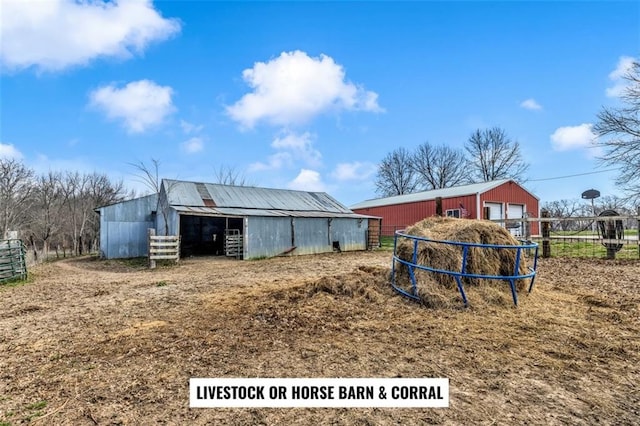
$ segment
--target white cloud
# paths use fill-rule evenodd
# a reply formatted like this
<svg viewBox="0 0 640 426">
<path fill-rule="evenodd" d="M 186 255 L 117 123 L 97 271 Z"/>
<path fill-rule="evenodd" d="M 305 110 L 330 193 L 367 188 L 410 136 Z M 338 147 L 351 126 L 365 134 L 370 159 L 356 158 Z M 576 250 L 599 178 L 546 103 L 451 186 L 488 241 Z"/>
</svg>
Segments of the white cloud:
<svg viewBox="0 0 640 426">
<path fill-rule="evenodd" d="M 258 162 L 254 163 L 249 166 L 250 171 L 278 170 L 287 167 L 293 167 L 295 162 L 298 161 L 309 167 L 319 167 L 322 162 L 322 156 L 320 152 L 313 147 L 315 136 L 308 132 L 301 134 L 288 131 L 282 131 L 272 142 L 270 146 L 280 152 L 278 152 L 270 156 L 266 162 Z"/>
<path fill-rule="evenodd" d="M 320 152 L 313 147 L 315 136 L 314 136 L 308 132 L 301 134 L 297 134 L 293 132 L 283 132 L 281 137 L 276 137 L 270 146 L 278 150 L 290 152 L 293 158 L 303 160 L 308 166 L 316 167 L 320 165 L 322 156 Z"/>
<path fill-rule="evenodd" d="M 628 81 L 623 77 L 631 70 L 633 62 L 637 60 L 632 57 L 622 56 L 624 57 L 620 57 L 616 69 L 609 74 L 609 79 L 613 82 L 613 86 L 606 89 L 606 95 L 609 97 L 618 97 L 622 95 L 624 91 L 628 84 Z"/>
<path fill-rule="evenodd" d="M 595 147 L 597 136 L 592 130 L 593 125 L 589 123 L 585 123 L 577 126 L 569 126 L 557 128 L 550 137 L 554 150 L 559 151 L 566 151 L 570 150 Z"/>
<path fill-rule="evenodd" d="M 10 159 L 14 159 L 18 160 L 23 158 L 22 154 L 14 145 L 10 144 L 6 144 L 0 143 L 0 158 Z"/>
<path fill-rule="evenodd" d="M 278 170 L 284 167 L 291 167 L 293 164 L 293 159 L 290 153 L 286 152 L 279 152 L 268 157 L 267 162 L 258 162 L 250 164 L 248 168 L 248 172 L 253 172 L 271 170 Z"/>
<path fill-rule="evenodd" d="M 182 143 L 182 149 L 186 152 L 190 154 L 197 153 L 204 149 L 204 142 L 202 138 L 198 137 L 193 137 Z"/>
<path fill-rule="evenodd" d="M 522 102 L 520 105 L 522 108 L 530 110 L 542 110 L 542 107 L 535 99 L 531 98 Z"/>
<path fill-rule="evenodd" d="M 339 181 L 360 181 L 369 179 L 376 171 L 376 164 L 365 162 L 364 163 L 355 161 L 351 163 L 339 163 L 331 174 L 333 178 Z"/>
<path fill-rule="evenodd" d="M 176 19 L 164 19 L 154 7 L 151 0 L 121 0 L 117 1 L 87 0 L 82 1 L 64 0 L 31 1 L 23 0 L 2 0 L 2 9 L 0 31 L 2 46 L 0 56 L 2 64 L 11 70 L 20 70 L 34 66 L 42 70 L 55 71 L 76 65 L 83 65 L 99 57 L 109 57 L 126 58 L 142 53 L 150 43 L 166 39 L 180 31 L 180 24 Z"/>
<path fill-rule="evenodd" d="M 306 191 L 321 192 L 325 191 L 325 186 L 321 179 L 321 177 L 319 173 L 313 170 L 305 169 L 301 169 L 301 170 L 297 177 L 287 185 L 289 189 L 301 190 Z"/>
<path fill-rule="evenodd" d="M 247 128 L 252 128 L 257 122 L 264 121 L 271 124 L 284 126 L 304 123 L 313 117 L 329 110 L 361 110 L 375 112 L 383 111 L 377 101 L 377 94 L 345 80 L 345 72 L 342 66 L 336 63 L 331 57 L 324 55 L 314 58 L 301 51 L 284 52 L 278 57 L 268 62 L 258 62 L 251 68 L 243 71 L 243 80 L 254 90 L 226 109 L 231 118 Z"/>
<path fill-rule="evenodd" d="M 175 110 L 172 101 L 173 89 L 168 86 L 160 86 L 148 79 L 128 83 L 124 88 L 118 88 L 113 84 L 99 88 L 90 94 L 91 104 L 105 112 L 110 119 L 119 119 L 124 121 L 124 125 L 129 132 L 136 133 L 143 132 L 149 128 L 159 124 L 170 114 Z"/>
<path fill-rule="evenodd" d="M 184 120 L 180 120 L 180 125 L 182 129 L 185 134 L 199 133 L 204 127 L 203 125 L 196 125 L 188 122 Z"/>
</svg>

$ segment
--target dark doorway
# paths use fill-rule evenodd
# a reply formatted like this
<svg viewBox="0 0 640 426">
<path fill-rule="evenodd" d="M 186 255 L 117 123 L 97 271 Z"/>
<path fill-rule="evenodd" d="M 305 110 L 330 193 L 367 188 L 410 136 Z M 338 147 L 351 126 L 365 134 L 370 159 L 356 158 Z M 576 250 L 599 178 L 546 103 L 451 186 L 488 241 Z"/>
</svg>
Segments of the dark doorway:
<svg viewBox="0 0 640 426">
<path fill-rule="evenodd" d="M 243 218 L 216 217 L 181 215 L 180 220 L 181 250 L 181 257 L 205 255 L 225 255 L 224 244 L 225 236 L 225 229 L 238 229 L 241 235 L 243 232 Z"/>
</svg>

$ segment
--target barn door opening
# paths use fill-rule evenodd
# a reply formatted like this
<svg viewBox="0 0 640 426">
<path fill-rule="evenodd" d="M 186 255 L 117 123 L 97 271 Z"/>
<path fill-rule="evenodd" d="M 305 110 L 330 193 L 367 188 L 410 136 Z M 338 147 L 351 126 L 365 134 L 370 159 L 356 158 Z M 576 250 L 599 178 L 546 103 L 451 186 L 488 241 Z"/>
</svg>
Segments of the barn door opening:
<svg viewBox="0 0 640 426">
<path fill-rule="evenodd" d="M 242 218 L 227 218 L 226 227 L 224 233 L 224 254 L 228 257 L 233 257 L 237 259 L 243 259 L 244 247 L 243 228 L 244 222 Z"/>
<path fill-rule="evenodd" d="M 217 256 L 223 256 L 227 254 L 226 251 L 225 237 L 228 230 L 235 230 L 234 233 L 239 236 L 241 241 L 244 228 L 243 223 L 243 218 L 237 218 L 204 216 L 180 215 L 181 257 L 210 255 Z M 241 254 L 244 246 L 240 246 L 240 252 Z"/>
</svg>

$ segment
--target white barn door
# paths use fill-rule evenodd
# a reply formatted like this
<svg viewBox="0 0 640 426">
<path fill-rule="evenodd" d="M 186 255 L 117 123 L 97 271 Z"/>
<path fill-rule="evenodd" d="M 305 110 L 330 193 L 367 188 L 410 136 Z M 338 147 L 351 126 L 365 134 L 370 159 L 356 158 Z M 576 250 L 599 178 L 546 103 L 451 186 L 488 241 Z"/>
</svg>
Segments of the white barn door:
<svg viewBox="0 0 640 426">
<path fill-rule="evenodd" d="M 488 219 L 491 220 L 495 220 L 504 219 L 503 207 L 503 203 L 497 203 L 485 202 L 485 207 L 489 209 L 489 214 Z M 503 226 L 504 226 L 504 222 L 500 223 L 501 222 L 497 222 Z"/>
<path fill-rule="evenodd" d="M 508 204 L 507 211 L 507 219 L 519 219 L 523 218 L 524 214 L 524 205 L 516 204 Z M 523 235 L 523 222 L 511 222 L 508 227 L 512 235 L 519 237 Z"/>
</svg>

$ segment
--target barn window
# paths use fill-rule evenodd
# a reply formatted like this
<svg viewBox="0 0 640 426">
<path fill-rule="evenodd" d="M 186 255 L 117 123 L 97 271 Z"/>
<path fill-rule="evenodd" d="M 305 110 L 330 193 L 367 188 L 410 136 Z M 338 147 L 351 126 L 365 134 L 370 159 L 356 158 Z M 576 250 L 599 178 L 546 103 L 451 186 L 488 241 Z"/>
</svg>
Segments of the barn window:
<svg viewBox="0 0 640 426">
<path fill-rule="evenodd" d="M 447 217 L 451 217 L 460 218 L 460 209 L 448 209 L 450 210 L 446 210 L 446 215 Z"/>
</svg>

